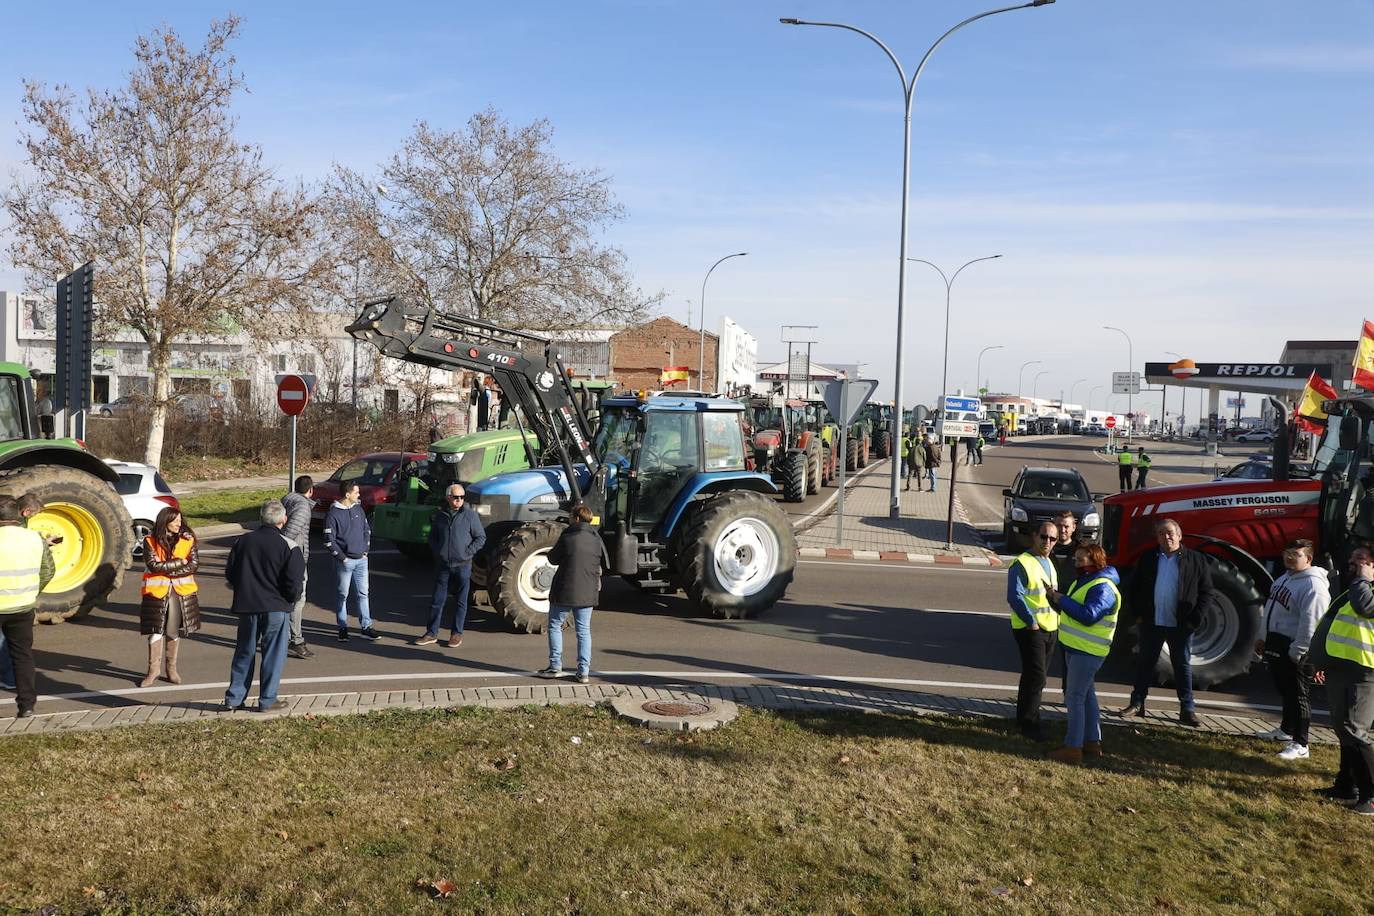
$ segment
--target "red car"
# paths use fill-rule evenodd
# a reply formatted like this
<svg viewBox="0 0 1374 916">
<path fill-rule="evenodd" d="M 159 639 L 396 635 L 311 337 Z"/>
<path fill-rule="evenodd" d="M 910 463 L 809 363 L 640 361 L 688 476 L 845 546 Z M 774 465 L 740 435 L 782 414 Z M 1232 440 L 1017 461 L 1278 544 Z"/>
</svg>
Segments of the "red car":
<svg viewBox="0 0 1374 916">
<path fill-rule="evenodd" d="M 397 472 L 405 463 L 424 461 L 427 456 L 423 453 L 380 452 L 361 455 L 349 460 L 326 480 L 314 482 L 315 505 L 312 510 L 312 525 L 320 525 L 332 504 L 340 498 L 342 481 L 355 480 L 360 486 L 360 497 L 364 511 L 370 516 L 376 504 L 389 502 L 394 496 Z"/>
</svg>

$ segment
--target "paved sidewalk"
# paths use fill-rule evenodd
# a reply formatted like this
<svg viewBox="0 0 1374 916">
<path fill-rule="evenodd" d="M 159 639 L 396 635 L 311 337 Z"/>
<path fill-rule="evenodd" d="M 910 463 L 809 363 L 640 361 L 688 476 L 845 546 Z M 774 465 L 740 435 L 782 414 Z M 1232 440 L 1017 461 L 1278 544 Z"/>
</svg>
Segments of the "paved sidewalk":
<svg viewBox="0 0 1374 916">
<path fill-rule="evenodd" d="M 131 725 L 228 719 L 263 722 L 273 718 L 365 713 L 373 710 L 443 708 L 462 706 L 509 708 L 530 705 L 595 705 L 619 697 L 681 700 L 701 696 L 723 699 L 759 709 L 819 712 L 839 710 L 907 715 L 956 715 L 1013 719 L 1015 697 L 953 697 L 921 692 L 853 687 L 753 685 L 722 686 L 696 683 L 670 683 L 659 686 L 616 684 L 580 685 L 541 681 L 531 684 L 473 688 L 327 693 L 281 696 L 271 713 L 225 712 L 218 702 L 197 701 L 162 704 L 135 703 L 105 707 L 0 720 L 0 737 L 106 729 Z M 1201 731 L 1251 737 L 1272 727 L 1274 722 L 1250 716 L 1211 713 L 1199 708 Z M 1152 709 L 1145 718 L 1120 719 L 1106 714 L 1103 726 L 1184 728 L 1176 723 L 1174 714 Z M 1334 745 L 1335 737 L 1329 728 L 1313 725 L 1311 742 Z M 1063 705 L 1046 703 L 1041 712 L 1047 719 L 1064 719 Z"/>
<path fill-rule="evenodd" d="M 803 556 L 819 555 L 814 551 L 825 550 L 824 555 L 909 562 L 934 562 L 938 557 L 996 560 L 982 544 L 982 539 L 970 524 L 956 493 L 952 549 L 945 549 L 949 493 L 948 465 L 940 467 L 939 489 L 933 493 L 918 488 L 913 480 L 911 490 L 901 492 L 901 519 L 888 518 L 890 490 L 890 458 L 871 465 L 846 492 L 842 544 L 837 538 L 838 514 L 833 510 L 813 526 L 797 535 Z M 960 475 L 967 476 L 967 467 L 960 466 Z"/>
</svg>

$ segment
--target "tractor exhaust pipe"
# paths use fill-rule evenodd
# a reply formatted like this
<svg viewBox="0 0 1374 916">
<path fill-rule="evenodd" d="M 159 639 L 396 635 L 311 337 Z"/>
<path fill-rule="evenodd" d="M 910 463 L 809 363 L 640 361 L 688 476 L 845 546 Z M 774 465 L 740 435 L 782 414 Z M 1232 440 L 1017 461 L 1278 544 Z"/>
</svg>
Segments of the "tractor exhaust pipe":
<svg viewBox="0 0 1374 916">
<path fill-rule="evenodd" d="M 1286 481 L 1289 476 L 1293 431 L 1288 415 L 1288 410 L 1284 402 L 1270 395 L 1267 399 L 1275 409 L 1279 422 L 1278 433 L 1274 438 L 1272 448 L 1272 477 L 1274 481 Z"/>
</svg>

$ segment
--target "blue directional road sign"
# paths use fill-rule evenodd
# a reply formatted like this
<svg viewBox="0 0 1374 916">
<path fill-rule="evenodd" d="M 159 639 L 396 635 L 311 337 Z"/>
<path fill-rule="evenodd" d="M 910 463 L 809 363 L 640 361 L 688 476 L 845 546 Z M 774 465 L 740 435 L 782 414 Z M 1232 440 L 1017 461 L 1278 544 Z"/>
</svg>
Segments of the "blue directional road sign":
<svg viewBox="0 0 1374 916">
<path fill-rule="evenodd" d="M 946 396 L 944 400 L 944 409 L 946 414 L 955 413 L 978 412 L 981 401 L 977 398 L 950 396 Z"/>
</svg>

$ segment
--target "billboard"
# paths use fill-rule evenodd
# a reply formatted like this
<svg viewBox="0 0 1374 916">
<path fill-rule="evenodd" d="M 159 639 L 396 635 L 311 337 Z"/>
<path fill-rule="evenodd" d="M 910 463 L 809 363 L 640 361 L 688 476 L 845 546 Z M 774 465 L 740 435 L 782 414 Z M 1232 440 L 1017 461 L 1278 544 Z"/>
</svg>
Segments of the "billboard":
<svg viewBox="0 0 1374 916">
<path fill-rule="evenodd" d="M 757 339 L 728 317 L 722 317 L 719 338 L 717 392 L 724 392 L 733 387 L 752 386 L 756 381 L 758 346 Z"/>
</svg>

